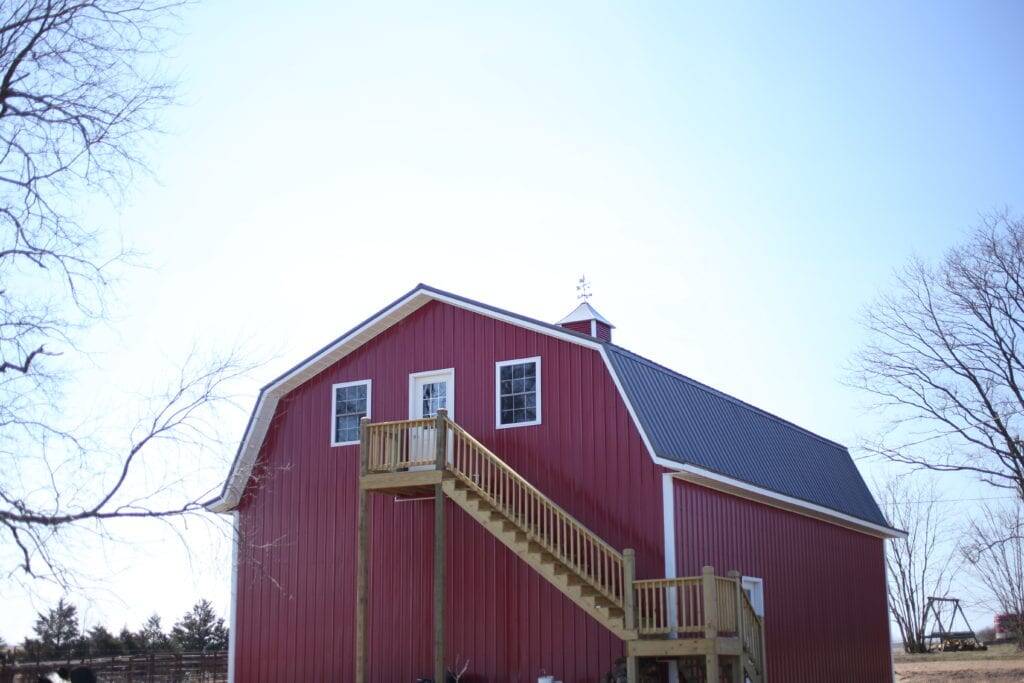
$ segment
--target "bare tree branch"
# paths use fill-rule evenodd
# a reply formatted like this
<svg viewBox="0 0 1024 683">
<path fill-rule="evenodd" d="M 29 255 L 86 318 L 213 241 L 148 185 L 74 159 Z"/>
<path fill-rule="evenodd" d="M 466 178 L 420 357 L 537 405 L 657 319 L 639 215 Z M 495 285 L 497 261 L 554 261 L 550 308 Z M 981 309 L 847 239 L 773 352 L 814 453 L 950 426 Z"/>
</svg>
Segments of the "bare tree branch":
<svg viewBox="0 0 1024 683">
<path fill-rule="evenodd" d="M 933 480 L 923 480 L 913 484 L 908 478 L 893 477 L 876 487 L 876 496 L 887 518 L 893 525 L 906 531 L 908 535 L 906 539 L 892 539 L 888 544 L 886 559 L 889 587 L 889 609 L 900 631 L 904 649 L 908 653 L 927 653 L 927 596 L 947 596 L 953 571 L 953 548 L 949 546 L 949 530 Z"/>
<path fill-rule="evenodd" d="M 942 472 L 959 471 L 972 473 L 993 486 L 1010 489 L 1024 497 L 1024 451 L 1021 440 L 1024 410 L 1024 223 L 1005 212 L 987 216 L 964 244 L 949 251 L 939 264 L 932 267 L 916 259 L 897 275 L 895 289 L 875 302 L 864 314 L 864 325 L 871 339 L 856 358 L 852 384 L 868 393 L 873 407 L 889 418 L 888 428 L 865 445 L 868 451 L 899 463 Z"/>
</svg>

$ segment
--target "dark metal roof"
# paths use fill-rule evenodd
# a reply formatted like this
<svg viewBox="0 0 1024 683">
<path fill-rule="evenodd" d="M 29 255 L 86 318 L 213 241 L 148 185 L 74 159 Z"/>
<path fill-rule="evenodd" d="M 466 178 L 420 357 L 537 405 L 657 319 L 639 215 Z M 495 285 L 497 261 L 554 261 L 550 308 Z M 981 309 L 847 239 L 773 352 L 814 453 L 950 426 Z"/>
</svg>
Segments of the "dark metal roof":
<svg viewBox="0 0 1024 683">
<path fill-rule="evenodd" d="M 845 447 L 612 344 L 604 344 L 609 358 L 655 452 L 659 457 L 698 467 L 766 489 L 821 506 L 882 526 L 889 526 Z"/>
</svg>

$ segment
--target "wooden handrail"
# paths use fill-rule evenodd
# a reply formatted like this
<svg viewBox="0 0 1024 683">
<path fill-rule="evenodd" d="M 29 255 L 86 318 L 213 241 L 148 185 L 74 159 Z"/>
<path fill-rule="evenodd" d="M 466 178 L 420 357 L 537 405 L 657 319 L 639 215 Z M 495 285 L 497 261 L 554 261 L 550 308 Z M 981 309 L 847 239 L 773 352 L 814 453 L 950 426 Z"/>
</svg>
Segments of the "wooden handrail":
<svg viewBox="0 0 1024 683">
<path fill-rule="evenodd" d="M 740 590 L 741 606 L 740 610 L 742 626 L 739 634 L 744 651 L 758 669 L 759 673 L 763 673 L 763 620 L 755 611 L 745 590 Z"/>
<path fill-rule="evenodd" d="M 448 469 L 508 518 L 522 528 L 529 538 L 570 568 L 621 609 L 624 605 L 625 579 L 623 554 L 607 543 L 525 479 L 460 426 L 449 420 L 452 437 Z"/>
</svg>

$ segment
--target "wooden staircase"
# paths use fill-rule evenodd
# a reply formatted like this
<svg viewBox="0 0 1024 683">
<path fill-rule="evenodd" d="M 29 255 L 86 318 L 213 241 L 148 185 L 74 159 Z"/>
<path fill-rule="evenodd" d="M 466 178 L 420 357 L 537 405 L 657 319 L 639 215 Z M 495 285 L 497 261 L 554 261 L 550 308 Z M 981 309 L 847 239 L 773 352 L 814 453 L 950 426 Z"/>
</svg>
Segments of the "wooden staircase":
<svg viewBox="0 0 1024 683">
<path fill-rule="evenodd" d="M 633 550 L 616 550 L 541 492 L 441 411 L 434 418 L 370 424 L 365 418 L 361 429 L 360 562 L 357 585 L 357 653 L 356 680 L 360 683 L 365 675 L 365 648 L 360 625 L 365 623 L 367 542 L 364 526 L 367 493 L 381 492 L 399 496 L 435 495 L 435 520 L 440 520 L 435 543 L 435 677 L 443 675 L 443 542 L 443 500 L 450 499 L 550 583 L 626 644 L 629 682 L 637 681 L 638 658 L 704 657 L 706 681 L 719 683 L 720 657 L 725 658 L 735 683 L 747 680 L 756 683 L 766 680 L 763 663 L 764 627 L 742 589 L 740 576 L 732 571 L 728 577 L 717 577 L 711 567 L 705 567 L 702 576 L 636 580 Z"/>
<path fill-rule="evenodd" d="M 637 630 L 626 629 L 623 608 L 538 542 L 521 526 L 490 504 L 488 500 L 464 482 L 456 478 L 446 479 L 442 485 L 447 496 L 549 582 L 595 619 L 623 640 L 630 640 L 638 637 Z"/>
</svg>

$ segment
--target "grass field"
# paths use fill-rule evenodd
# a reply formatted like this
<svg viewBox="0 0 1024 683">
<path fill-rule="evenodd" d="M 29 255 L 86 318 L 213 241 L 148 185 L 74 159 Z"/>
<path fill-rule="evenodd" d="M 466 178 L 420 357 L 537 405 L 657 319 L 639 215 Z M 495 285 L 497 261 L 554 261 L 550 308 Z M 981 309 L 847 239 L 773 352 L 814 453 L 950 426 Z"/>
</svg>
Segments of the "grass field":
<svg viewBox="0 0 1024 683">
<path fill-rule="evenodd" d="M 997 645 L 984 652 L 960 652 L 908 655 L 901 652 L 895 652 L 894 659 L 897 680 L 901 683 L 936 683 L 968 681 L 994 681 L 1003 682 L 1024 680 L 1024 655 L 1018 652 L 1015 645 Z"/>
</svg>

